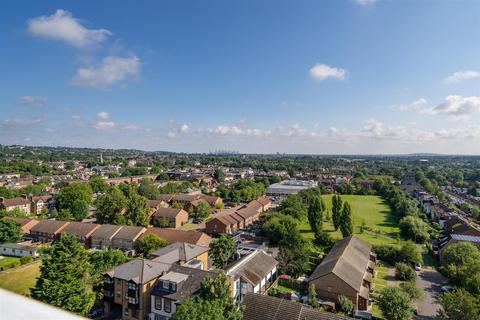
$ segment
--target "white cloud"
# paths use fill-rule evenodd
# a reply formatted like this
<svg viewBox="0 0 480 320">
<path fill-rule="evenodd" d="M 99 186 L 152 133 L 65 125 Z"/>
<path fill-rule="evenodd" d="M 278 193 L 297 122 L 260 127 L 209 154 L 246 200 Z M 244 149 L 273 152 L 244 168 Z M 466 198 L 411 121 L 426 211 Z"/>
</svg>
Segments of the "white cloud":
<svg viewBox="0 0 480 320">
<path fill-rule="evenodd" d="M 189 126 L 186 124 L 182 124 L 179 129 L 180 132 L 183 133 L 188 133 L 189 130 Z"/>
<path fill-rule="evenodd" d="M 396 108 L 402 111 L 417 110 L 419 110 L 421 106 L 427 104 L 428 101 L 427 100 L 423 98 L 420 98 L 410 103 L 404 104 L 398 106 L 394 106 L 394 108 Z"/>
<path fill-rule="evenodd" d="M 422 110 L 422 113 L 437 115 L 446 115 L 455 118 L 465 119 L 474 113 L 480 112 L 480 96 L 476 96 L 464 97 L 457 95 L 450 95 L 445 98 L 445 102 L 442 103 L 432 108 Z"/>
<path fill-rule="evenodd" d="M 12 125 L 25 126 L 37 124 L 43 122 L 43 118 L 39 117 L 33 117 L 35 118 L 27 119 L 9 119 L 3 120 L 3 124 L 8 125 Z"/>
<path fill-rule="evenodd" d="M 100 118 L 102 120 L 107 120 L 109 117 L 109 113 L 104 111 L 97 113 L 98 118 Z"/>
<path fill-rule="evenodd" d="M 29 33 L 37 37 L 64 41 L 73 46 L 80 48 L 85 48 L 105 41 L 107 37 L 112 35 L 111 31 L 104 29 L 88 29 L 82 25 L 78 19 L 74 18 L 70 12 L 64 10 L 58 9 L 52 16 L 42 16 L 31 19 L 27 22 Z"/>
<path fill-rule="evenodd" d="M 28 96 L 23 96 L 18 99 L 18 104 L 23 105 L 29 105 L 39 107 L 44 106 L 45 102 L 46 102 L 46 98 L 42 97 Z"/>
<path fill-rule="evenodd" d="M 476 71 L 468 70 L 464 70 L 466 71 L 458 71 L 452 74 L 446 78 L 444 82 L 448 84 L 456 83 L 459 82 L 480 77 L 480 72 Z"/>
<path fill-rule="evenodd" d="M 80 68 L 77 73 L 72 82 L 75 85 L 100 89 L 108 87 L 116 82 L 123 81 L 132 76 L 136 76 L 139 74 L 141 65 L 140 60 L 136 56 L 126 57 L 106 56 L 100 65 L 86 68 Z"/>
<path fill-rule="evenodd" d="M 442 129 L 436 132 L 435 133 L 436 136 L 443 139 L 454 139 L 458 140 L 471 139 L 480 139 L 480 126 L 468 126 L 470 127 L 452 128 Z"/>
<path fill-rule="evenodd" d="M 126 125 L 122 128 L 125 130 L 138 130 L 139 128 L 138 126 L 131 124 L 127 125 Z"/>
<path fill-rule="evenodd" d="M 347 71 L 344 69 L 332 67 L 325 64 L 318 64 L 318 63 L 310 69 L 310 76 L 314 79 L 320 81 L 330 78 L 333 78 L 338 80 L 342 80 L 345 78 Z"/>
<path fill-rule="evenodd" d="M 113 129 L 115 127 L 115 123 L 111 121 L 99 121 L 94 125 L 95 129 L 100 130 L 106 130 Z"/>
<path fill-rule="evenodd" d="M 372 5 L 376 2 L 378 1 L 376 0 L 352 0 L 356 3 L 362 6 L 368 6 Z"/>
</svg>

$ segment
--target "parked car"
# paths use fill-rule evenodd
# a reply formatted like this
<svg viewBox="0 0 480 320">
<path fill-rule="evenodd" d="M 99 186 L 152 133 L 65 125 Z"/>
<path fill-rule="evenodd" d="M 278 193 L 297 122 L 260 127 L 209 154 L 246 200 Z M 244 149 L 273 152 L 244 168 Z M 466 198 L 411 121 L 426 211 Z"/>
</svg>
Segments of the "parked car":
<svg viewBox="0 0 480 320">
<path fill-rule="evenodd" d="M 421 271 L 422 266 L 421 263 L 417 262 L 414 264 L 414 267 L 416 271 Z"/>
</svg>

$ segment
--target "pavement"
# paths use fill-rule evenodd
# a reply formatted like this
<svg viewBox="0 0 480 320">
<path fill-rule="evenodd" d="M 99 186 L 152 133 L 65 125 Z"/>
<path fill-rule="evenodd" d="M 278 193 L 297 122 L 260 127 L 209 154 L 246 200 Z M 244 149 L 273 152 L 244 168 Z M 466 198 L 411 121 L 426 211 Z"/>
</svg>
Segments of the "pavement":
<svg viewBox="0 0 480 320">
<path fill-rule="evenodd" d="M 431 267 L 425 267 L 417 273 L 416 285 L 423 293 L 423 298 L 419 301 L 416 302 L 418 315 L 414 318 L 420 320 L 431 320 L 442 319 L 437 316 L 437 311 L 442 308 L 439 303 L 439 299 L 441 296 L 441 291 L 440 289 L 443 284 L 447 282 L 447 279 L 441 275 L 438 271 Z"/>
</svg>

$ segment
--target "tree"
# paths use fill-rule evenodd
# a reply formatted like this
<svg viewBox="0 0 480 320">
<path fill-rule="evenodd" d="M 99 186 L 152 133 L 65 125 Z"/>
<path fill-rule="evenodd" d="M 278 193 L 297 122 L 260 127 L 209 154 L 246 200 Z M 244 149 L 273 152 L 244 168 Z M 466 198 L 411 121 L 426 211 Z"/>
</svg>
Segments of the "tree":
<svg viewBox="0 0 480 320">
<path fill-rule="evenodd" d="M 321 230 L 322 230 L 323 218 L 323 214 L 325 207 L 323 200 L 321 197 L 316 197 L 313 201 L 313 202 L 308 208 L 308 218 L 310 226 L 315 235 L 316 234 Z"/>
<path fill-rule="evenodd" d="M 21 226 L 20 224 L 15 221 L 8 219 L 2 219 L 4 220 L 0 220 L 0 243 L 9 242 L 14 242 L 19 240 L 22 239 Z"/>
<path fill-rule="evenodd" d="M 149 220 L 148 213 L 149 211 L 148 202 L 146 198 L 137 194 L 138 193 L 132 193 L 127 199 L 127 203 L 125 213 L 124 215 L 127 225 L 143 226 L 147 228 Z"/>
<path fill-rule="evenodd" d="M 69 221 L 73 220 L 73 216 L 70 210 L 66 209 L 61 209 L 57 216 L 57 220 L 64 221 Z"/>
<path fill-rule="evenodd" d="M 442 268 L 450 280 L 455 284 L 464 286 L 468 283 L 478 274 L 480 274 L 480 270 L 478 270 L 478 266 L 480 266 L 480 250 L 470 243 L 466 242 L 459 242 L 449 245 L 444 251 L 442 257 Z"/>
<path fill-rule="evenodd" d="M 312 282 L 309 286 L 308 291 L 308 304 L 314 308 L 317 309 L 319 308 L 319 304 L 317 299 L 317 295 L 316 291 L 315 286 Z"/>
<path fill-rule="evenodd" d="M 412 319 L 413 313 L 414 308 L 411 302 L 409 295 L 399 287 L 386 287 L 381 293 L 379 301 L 379 306 L 385 318 L 391 320 L 407 320 Z"/>
<path fill-rule="evenodd" d="M 401 219 L 399 224 L 400 232 L 403 237 L 407 239 L 413 240 L 418 243 L 422 243 L 429 239 L 428 229 L 428 225 L 420 218 L 412 215 L 408 215 Z"/>
<path fill-rule="evenodd" d="M 348 202 L 344 202 L 346 203 L 343 206 L 342 215 L 341 213 L 340 223 L 339 227 L 344 238 L 353 234 L 353 226 L 351 208 Z"/>
<path fill-rule="evenodd" d="M 209 204 L 206 201 L 200 200 L 197 205 L 194 207 L 193 212 L 191 215 L 193 218 L 198 219 L 203 221 L 204 220 L 210 216 L 212 212 L 212 209 Z"/>
<path fill-rule="evenodd" d="M 404 281 L 414 281 L 416 278 L 416 274 L 412 267 L 411 266 L 407 264 L 402 262 L 398 262 L 395 266 L 395 275 L 397 279 Z"/>
<path fill-rule="evenodd" d="M 73 216 L 74 220 L 79 221 L 81 221 L 89 216 L 89 207 L 87 203 L 83 200 L 78 199 L 74 201 L 70 210 Z"/>
<path fill-rule="evenodd" d="M 267 220 L 262 226 L 262 230 L 264 234 L 268 237 L 273 244 L 277 244 L 287 239 L 294 234 L 295 238 L 296 237 L 300 236 L 300 232 L 298 228 L 297 220 L 290 216 L 278 213 L 274 213 L 267 216 Z"/>
<path fill-rule="evenodd" d="M 74 236 L 66 235 L 59 240 L 54 242 L 50 248 L 45 249 L 42 258 L 42 263 L 40 269 L 40 275 L 32 292 L 34 298 L 47 303 L 86 316 L 95 303 L 95 295 L 86 283 L 89 276 L 90 264 L 87 251 L 84 246 L 78 243 Z"/>
<path fill-rule="evenodd" d="M 96 250 L 91 253 L 90 252 L 89 261 L 91 265 L 91 272 L 92 284 L 97 287 L 103 284 L 103 279 L 102 274 L 109 269 L 124 263 L 128 262 L 129 260 L 121 250 L 113 249 L 109 249 L 105 250 Z"/>
<path fill-rule="evenodd" d="M 439 312 L 441 317 L 445 319 L 454 320 L 462 320 L 466 319 L 473 320 L 480 320 L 480 299 L 475 297 L 464 289 L 460 289 L 444 294 L 440 299 L 440 303 L 444 309 Z"/>
<path fill-rule="evenodd" d="M 295 278 L 302 275 L 307 273 L 310 269 L 310 259 L 311 249 L 310 242 L 302 238 L 297 240 L 293 239 L 292 243 L 296 243 L 288 247 L 284 242 L 280 243 L 279 249 L 279 253 L 277 259 L 279 262 L 279 267 L 282 273 L 287 274 Z"/>
<path fill-rule="evenodd" d="M 224 181 L 225 175 L 223 171 L 220 168 L 216 168 L 218 169 L 215 169 L 213 176 L 215 180 L 219 183 L 223 183 Z"/>
<path fill-rule="evenodd" d="M 210 250 L 209 255 L 213 262 L 213 265 L 217 268 L 223 268 L 226 264 L 237 248 L 237 244 L 234 238 L 226 234 L 221 234 L 220 238 L 211 242 L 209 246 Z"/>
<path fill-rule="evenodd" d="M 341 197 L 338 195 L 334 195 L 332 199 L 332 221 L 334 225 L 335 231 L 340 227 L 341 218 L 342 214 L 342 208 L 343 206 Z"/>
<path fill-rule="evenodd" d="M 147 178 L 143 178 L 138 188 L 138 193 L 143 196 L 150 200 L 153 200 L 158 199 L 160 193 L 159 192 L 158 188 L 157 188 L 152 180 Z"/>
<path fill-rule="evenodd" d="M 168 218 L 169 217 L 163 216 L 162 216 L 159 223 L 159 227 L 163 228 L 167 228 L 170 227 L 170 222 Z"/>
<path fill-rule="evenodd" d="M 82 200 L 89 204 L 92 202 L 92 189 L 88 183 L 73 183 L 67 186 L 66 186 L 61 189 L 57 197 L 58 204 L 60 209 L 71 209 L 72 205 L 75 200 Z"/>
<path fill-rule="evenodd" d="M 108 191 L 109 187 L 108 183 L 100 176 L 96 175 L 97 176 L 92 176 L 89 181 L 89 183 L 93 193 L 103 193 Z"/>
<path fill-rule="evenodd" d="M 339 311 L 346 315 L 349 315 L 353 310 L 354 306 L 351 300 L 343 295 L 340 295 L 338 299 L 339 303 Z"/>
<path fill-rule="evenodd" d="M 118 187 L 111 187 L 105 195 L 99 196 L 96 201 L 96 206 L 97 208 L 96 213 L 97 219 L 101 224 L 108 223 L 112 224 L 116 223 L 121 212 L 126 206 L 126 198 L 123 194 Z"/>
<path fill-rule="evenodd" d="M 148 256 L 153 252 L 161 248 L 166 246 L 168 243 L 165 239 L 160 238 L 154 234 L 149 234 L 140 240 L 139 245 L 140 252 L 142 252 L 144 256 Z"/>
<path fill-rule="evenodd" d="M 416 285 L 414 281 L 408 281 L 400 284 L 400 288 L 406 293 L 407 293 L 411 300 L 421 299 L 423 295 L 421 294 L 423 293 L 420 289 L 416 287 Z"/>
<path fill-rule="evenodd" d="M 421 253 L 420 253 L 418 248 L 412 241 L 408 241 L 403 244 L 398 252 L 398 256 L 399 260 L 397 261 L 401 261 L 409 263 L 412 262 L 418 262 L 422 261 Z"/>
</svg>

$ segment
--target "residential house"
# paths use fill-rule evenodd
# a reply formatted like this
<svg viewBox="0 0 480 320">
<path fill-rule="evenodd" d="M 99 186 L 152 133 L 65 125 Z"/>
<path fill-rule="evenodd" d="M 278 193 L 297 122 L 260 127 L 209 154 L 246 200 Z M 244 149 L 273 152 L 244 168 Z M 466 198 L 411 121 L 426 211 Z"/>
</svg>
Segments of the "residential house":
<svg viewBox="0 0 480 320">
<path fill-rule="evenodd" d="M 104 305 L 106 313 L 116 310 L 121 311 L 122 319 L 127 320 L 145 319 L 151 311 L 151 292 L 158 278 L 170 269 L 172 265 L 143 259 L 137 259 L 118 266 L 109 271 L 104 274 Z"/>
<path fill-rule="evenodd" d="M 348 298 L 353 302 L 355 310 L 367 310 L 370 289 L 373 276 L 376 257 L 372 252 L 372 248 L 370 244 L 354 236 L 350 236 L 338 241 L 337 241 L 328 254 L 312 274 L 309 279 L 309 283 L 314 285 L 319 297 L 337 302 L 340 295 L 342 295 Z"/>
<path fill-rule="evenodd" d="M 158 209 L 168 207 L 168 203 L 162 200 L 148 200 L 149 212 L 149 216 L 150 216 L 158 210 Z"/>
<path fill-rule="evenodd" d="M 233 263 L 225 268 L 226 275 L 232 279 L 233 296 L 242 302 L 248 292 L 264 294 L 275 282 L 277 278 L 277 271 L 278 261 L 262 250 L 254 250 L 252 253 Z"/>
<path fill-rule="evenodd" d="M 193 268 L 198 268 L 204 270 L 208 270 L 208 256 L 209 248 L 183 242 L 176 242 L 158 250 L 152 253 L 151 252 L 152 260 L 154 261 L 173 264 L 184 265 Z"/>
<path fill-rule="evenodd" d="M 151 234 L 154 234 L 160 238 L 164 239 L 170 244 L 177 242 L 184 242 L 201 246 L 208 247 L 212 239 L 211 237 L 206 234 L 202 232 L 177 230 L 152 227 L 149 227 L 142 236 L 142 238 Z"/>
<path fill-rule="evenodd" d="M 181 303 L 187 299 L 198 295 L 200 290 L 203 279 L 208 276 L 214 278 L 219 274 L 215 272 L 202 270 L 201 269 L 178 266 L 174 265 L 170 270 L 157 279 L 158 280 L 151 293 L 151 312 L 149 316 L 149 320 L 169 320 Z"/>
<path fill-rule="evenodd" d="M 43 208 L 47 208 L 49 210 L 53 205 L 54 200 L 53 196 L 49 195 L 45 195 L 47 196 L 33 196 L 31 199 L 31 213 L 32 213 L 36 215 L 40 215 L 42 212 Z"/>
<path fill-rule="evenodd" d="M 81 243 L 90 249 L 91 245 L 91 235 L 102 225 L 91 223 L 71 222 L 61 231 L 61 235 L 69 234 L 75 236 L 79 243 Z"/>
<path fill-rule="evenodd" d="M 49 220 L 41 220 L 30 229 L 30 237 L 36 242 L 52 242 L 58 239 L 62 230 L 66 228 L 70 222 L 63 221 Z"/>
<path fill-rule="evenodd" d="M 271 296 L 252 293 L 247 293 L 244 299 L 245 310 L 243 316 L 243 320 L 284 320 L 288 319 L 309 320 L 340 320 L 353 319 L 342 315 L 321 311 L 319 309 L 315 309 L 308 305 L 297 302 Z"/>
<path fill-rule="evenodd" d="M 138 226 L 124 226 L 112 237 L 112 248 L 119 249 L 125 251 L 134 251 L 136 248 L 141 235 L 146 231 L 146 228 Z"/>
<path fill-rule="evenodd" d="M 30 241 L 18 243 L 4 243 L 0 244 L 0 255 L 5 256 L 12 256 L 17 257 L 30 256 L 33 258 L 37 258 L 39 255 L 39 247 L 32 245 Z"/>
<path fill-rule="evenodd" d="M 0 210 L 12 211 L 15 209 L 17 209 L 26 214 L 30 214 L 31 210 L 31 204 L 30 200 L 28 200 L 26 196 L 22 197 L 18 197 L 9 199 L 7 199 L 0 197 Z"/>
<path fill-rule="evenodd" d="M 5 217 L 4 216 L 3 220 L 7 220 L 6 219 L 14 221 L 20 224 L 21 231 L 23 235 L 26 235 L 30 233 L 30 229 L 40 221 L 37 220 L 28 218 L 16 217 L 7 217 L 9 216 Z"/>
<path fill-rule="evenodd" d="M 459 234 L 451 234 L 449 238 L 445 241 L 440 244 L 440 247 L 438 252 L 439 254 L 440 260 L 441 258 L 442 260 L 445 249 L 449 246 L 455 243 L 463 242 L 467 242 L 472 244 L 478 248 L 479 248 L 480 251 L 480 236 L 467 235 Z"/>
<path fill-rule="evenodd" d="M 162 227 L 177 228 L 188 222 L 188 212 L 182 209 L 168 208 L 159 208 L 152 216 L 152 224 L 157 227 Z"/>
<path fill-rule="evenodd" d="M 91 235 L 91 247 L 97 249 L 103 249 L 112 247 L 112 240 L 115 235 L 122 229 L 122 226 L 105 224 L 101 226 L 95 230 Z"/>
</svg>

